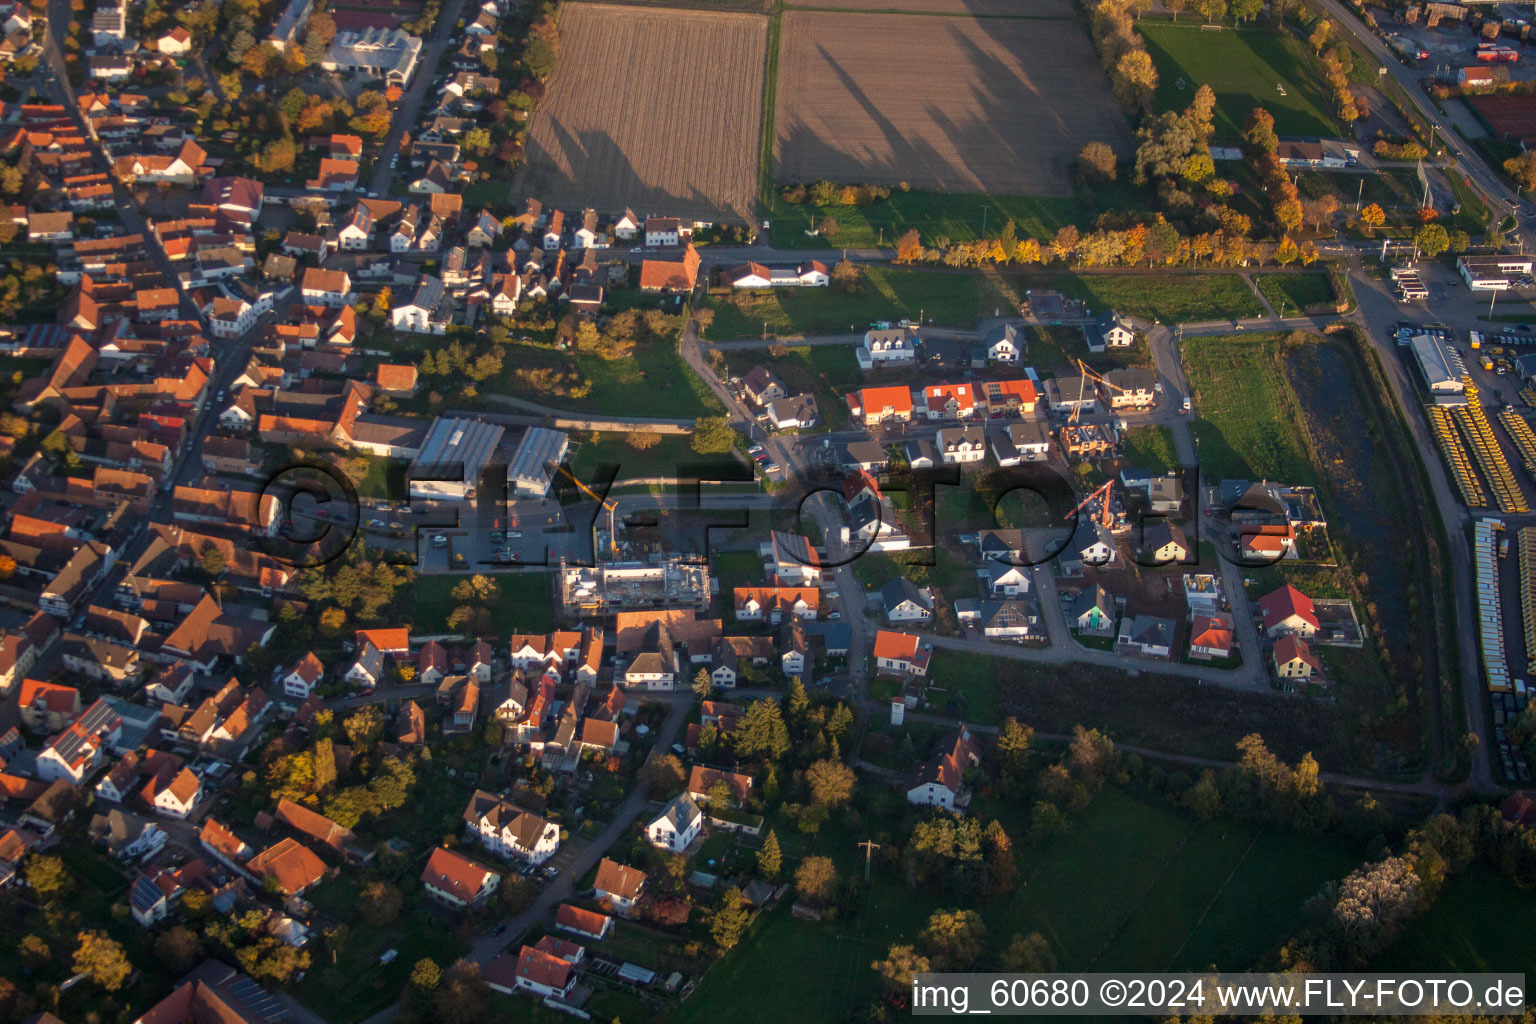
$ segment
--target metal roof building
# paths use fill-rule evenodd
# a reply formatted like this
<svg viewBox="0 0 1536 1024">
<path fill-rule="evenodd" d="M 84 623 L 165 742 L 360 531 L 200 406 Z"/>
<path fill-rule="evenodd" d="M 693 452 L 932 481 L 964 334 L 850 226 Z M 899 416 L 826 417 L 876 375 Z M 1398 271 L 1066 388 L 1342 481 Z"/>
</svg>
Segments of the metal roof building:
<svg viewBox="0 0 1536 1024">
<path fill-rule="evenodd" d="M 439 417 L 432 425 L 416 459 L 408 470 L 411 498 L 440 499 L 463 499 L 475 493 L 481 471 L 492 459 L 505 433 L 503 426 L 463 418 Z"/>
<path fill-rule="evenodd" d="M 563 461 L 569 446 L 568 434 L 543 427 L 533 426 L 528 429 L 521 439 L 508 467 L 508 483 L 511 494 L 515 497 L 541 498 L 547 493 L 555 467 Z"/>
<path fill-rule="evenodd" d="M 1412 352 L 1431 395 L 1437 399 L 1462 397 L 1465 389 L 1463 380 L 1466 370 L 1459 354 L 1450 343 L 1446 333 L 1435 331 L 1414 334 L 1409 341 Z"/>
</svg>

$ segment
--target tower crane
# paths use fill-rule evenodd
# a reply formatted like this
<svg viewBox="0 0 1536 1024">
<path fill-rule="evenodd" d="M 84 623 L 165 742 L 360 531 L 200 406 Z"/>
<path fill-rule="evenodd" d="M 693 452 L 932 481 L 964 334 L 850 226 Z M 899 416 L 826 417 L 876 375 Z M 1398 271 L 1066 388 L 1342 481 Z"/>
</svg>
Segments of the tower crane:
<svg viewBox="0 0 1536 1024">
<path fill-rule="evenodd" d="M 601 511 L 606 512 L 608 517 L 609 533 L 609 545 L 610 557 L 617 559 L 619 551 L 616 538 L 614 518 L 617 506 L 615 501 L 603 498 L 580 480 L 563 464 L 556 464 L 555 468 L 557 472 L 569 479 L 578 489 L 600 505 Z"/>
<path fill-rule="evenodd" d="M 1079 383 L 1079 394 L 1077 402 L 1070 413 L 1067 421 L 1069 425 L 1074 425 L 1080 415 L 1088 381 L 1092 380 L 1108 389 L 1112 395 L 1127 390 L 1114 384 L 1087 366 L 1079 357 L 1075 360 L 1080 372 Z"/>
<path fill-rule="evenodd" d="M 1090 512 L 1091 517 L 1106 529 L 1112 528 L 1114 521 L 1112 509 L 1112 495 L 1115 480 L 1111 479 L 1092 492 L 1081 502 L 1064 516 L 1063 519 L 1071 519 L 1086 507 L 1090 507 L 1097 498 L 1102 502 L 1097 512 Z"/>
</svg>

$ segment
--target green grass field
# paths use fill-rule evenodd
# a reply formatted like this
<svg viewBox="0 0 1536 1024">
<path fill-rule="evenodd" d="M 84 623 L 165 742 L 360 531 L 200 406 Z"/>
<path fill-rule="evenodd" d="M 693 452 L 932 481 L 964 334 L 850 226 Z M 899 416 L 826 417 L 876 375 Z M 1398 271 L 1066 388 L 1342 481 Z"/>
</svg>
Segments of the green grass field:
<svg viewBox="0 0 1536 1024">
<path fill-rule="evenodd" d="M 1155 102 L 1159 110 L 1184 110 L 1201 84 L 1210 84 L 1217 97 L 1215 132 L 1217 142 L 1236 141 L 1252 108 L 1261 106 L 1273 114 L 1278 135 L 1331 136 L 1337 132 L 1329 98 L 1319 86 L 1302 42 L 1288 33 L 1257 29 L 1204 31 L 1193 14 L 1184 23 L 1143 23 L 1139 26 L 1160 76 Z"/>
<path fill-rule="evenodd" d="M 1536 894 L 1489 873 L 1475 873 L 1447 882 L 1432 907 L 1409 925 L 1400 939 L 1371 965 L 1373 970 L 1402 971 L 1524 972 L 1528 975 L 1536 973 L 1536 941 L 1528 924 L 1536 912 Z"/>
<path fill-rule="evenodd" d="M 1223 273 L 1107 273 L 1101 274 L 1004 272 L 995 278 L 933 270 L 890 267 L 866 267 L 861 291 L 851 295 L 829 288 L 782 289 L 775 291 L 751 291 L 709 296 L 707 304 L 716 314 L 708 336 L 714 340 L 787 337 L 863 332 L 871 321 L 922 317 L 925 323 L 974 329 L 979 319 L 1012 311 L 1030 288 L 1052 288 L 1096 311 L 1110 309 L 1132 316 L 1171 323 L 1195 322 L 1262 315 L 1262 306 L 1240 275 Z"/>
<path fill-rule="evenodd" d="M 974 328 L 980 315 L 990 316 L 994 307 L 1009 311 L 1009 304 L 990 282 L 976 275 L 881 267 L 867 267 L 860 292 L 851 295 L 832 288 L 804 288 L 738 292 L 709 297 L 706 304 L 716 314 L 708 336 L 716 340 L 769 336 L 776 337 L 863 332 L 872 321 L 923 317 L 924 321 L 944 326 Z"/>
<path fill-rule="evenodd" d="M 1110 309 L 1125 315 L 1168 323 L 1186 323 L 1259 316 L 1263 313 L 1262 305 L 1240 275 L 1224 273 L 1155 273 L 1045 274 L 1023 272 L 1003 274 L 1004 278 L 1021 296 L 1026 288 L 1050 288 L 1083 302 L 1095 313 Z"/>
<path fill-rule="evenodd" d="M 1275 335 L 1187 338 L 1182 347 L 1184 364 L 1193 393 L 1195 419 L 1193 426 L 1200 466 L 1207 479 L 1239 478 L 1281 480 L 1298 484 L 1314 484 L 1316 474 L 1306 453 L 1293 392 L 1281 365 L 1280 342 Z"/>
<path fill-rule="evenodd" d="M 1317 273 L 1267 274 L 1256 275 L 1255 281 L 1260 291 L 1280 315 L 1287 316 L 1297 315 L 1309 307 L 1330 304 L 1334 301 L 1333 291 L 1326 272 Z"/>
<path fill-rule="evenodd" d="M 557 351 L 546 346 L 509 344 L 506 369 L 500 379 L 484 389 L 564 410 L 675 418 L 695 417 L 721 411 L 719 401 L 681 359 L 675 343 L 659 341 L 640 345 L 631 359 L 607 360 L 593 354 Z M 551 393 L 548 389 L 527 384 L 518 376 L 517 369 L 526 367 L 573 370 L 591 384 L 586 394 L 579 397 Z"/>
<path fill-rule="evenodd" d="M 1124 457 L 1128 465 L 1142 467 L 1157 473 L 1166 473 L 1177 467 L 1179 462 L 1172 432 L 1166 425 L 1132 427 L 1126 434 L 1125 440 Z"/>
<path fill-rule="evenodd" d="M 1019 237 L 1050 238 L 1064 225 L 1090 226 L 1100 212 L 1137 210 L 1146 206 L 1146 194 L 1127 183 L 1118 183 L 1066 197 L 1000 196 L 893 190 L 890 198 L 861 206 L 794 204 L 785 201 L 780 190 L 775 188 L 771 209 L 773 245 L 785 248 L 863 248 L 881 245 L 892 246 L 905 231 L 916 228 L 925 244 L 934 245 L 943 240 L 963 242 L 983 237 L 996 237 L 1008 220 L 1013 219 Z M 805 231 L 828 216 L 836 220 L 840 229 L 834 237 L 808 236 Z"/>
<path fill-rule="evenodd" d="M 1225 820 L 1201 824 L 1161 806 L 1112 790 L 1101 793 L 1065 834 L 1034 850 L 1019 843 L 1020 881 L 1011 898 L 980 902 L 990 955 L 996 956 L 1017 935 L 1039 930 L 1049 940 L 1062 970 L 1195 970 L 1213 964 L 1228 971 L 1249 967 L 1303 922 L 1302 904 L 1327 881 L 1348 873 L 1360 858 L 1335 839 L 1273 831 Z M 892 874 L 878 869 L 860 914 L 849 920 L 807 924 L 791 917 L 785 904 L 758 920 L 738 947 L 707 973 L 697 990 L 668 1020 L 677 1024 L 718 1020 L 835 1022 L 874 996 L 875 976 L 868 966 L 893 944 L 913 942 L 931 910 L 956 904 L 937 885 L 908 890 Z M 859 870 L 855 835 L 842 836 L 839 820 L 814 838 L 813 850 L 833 856 L 843 872 Z M 984 821 L 997 816 L 1014 833 L 1023 828 L 1023 807 L 980 799 L 971 810 Z"/>
<path fill-rule="evenodd" d="M 518 572 L 493 575 L 501 591 L 493 610 L 499 632 L 545 633 L 554 628 L 552 601 L 552 577 L 548 572 L 538 573 Z M 446 631 L 446 619 L 459 604 L 452 596 L 452 589 L 467 576 L 435 574 L 418 576 L 412 587 L 414 611 L 410 624 L 415 631 L 428 633 Z"/>
<path fill-rule="evenodd" d="M 1343 209 L 1353 211 L 1357 202 L 1361 204 L 1378 203 L 1386 211 L 1399 210 L 1418 211 L 1422 200 L 1422 187 L 1413 168 L 1381 167 L 1369 174 L 1312 170 L 1301 170 L 1294 173 L 1293 177 L 1302 195 L 1309 199 L 1331 193 L 1337 196 Z"/>
</svg>

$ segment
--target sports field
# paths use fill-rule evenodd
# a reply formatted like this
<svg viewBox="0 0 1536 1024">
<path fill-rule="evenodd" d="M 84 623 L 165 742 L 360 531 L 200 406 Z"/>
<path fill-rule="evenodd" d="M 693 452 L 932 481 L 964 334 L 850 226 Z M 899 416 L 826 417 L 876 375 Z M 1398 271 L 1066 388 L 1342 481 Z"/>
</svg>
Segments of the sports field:
<svg viewBox="0 0 1536 1024">
<path fill-rule="evenodd" d="M 755 15 L 631 7 L 609 4 L 570 3 L 561 8 L 561 58 L 546 99 L 538 105 L 527 139 L 527 162 L 518 183 L 525 194 L 540 196 L 547 206 L 581 207 L 585 204 L 616 213 L 629 206 L 642 216 L 654 211 L 700 219 L 752 220 L 756 190 L 768 19 Z"/>
<path fill-rule="evenodd" d="M 1081 25 L 1071 18 L 980 18 L 792 9 L 783 15 L 775 107 L 775 180 L 780 182 L 835 181 L 879 183 L 949 191 L 1062 196 L 1070 193 L 1070 164 L 1085 142 L 1103 141 L 1126 153 L 1131 134 Z"/>
<path fill-rule="evenodd" d="M 1309 59 L 1302 42 L 1289 34 L 1261 29 L 1207 31 L 1194 23 L 1146 24 L 1139 25 L 1160 76 L 1156 99 L 1158 110 L 1184 110 L 1201 84 L 1209 84 L 1217 96 L 1216 141 L 1229 143 L 1237 139 L 1251 110 L 1260 105 L 1275 117 L 1275 132 L 1282 136 L 1329 136 L 1336 133 L 1331 102 L 1308 67 Z"/>
</svg>

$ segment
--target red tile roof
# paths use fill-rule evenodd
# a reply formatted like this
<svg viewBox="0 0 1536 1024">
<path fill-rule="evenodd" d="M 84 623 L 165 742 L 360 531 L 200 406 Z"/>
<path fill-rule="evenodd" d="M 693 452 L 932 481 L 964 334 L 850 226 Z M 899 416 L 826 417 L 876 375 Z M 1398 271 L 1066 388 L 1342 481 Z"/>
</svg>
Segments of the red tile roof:
<svg viewBox="0 0 1536 1024">
<path fill-rule="evenodd" d="M 466 903 L 472 903 L 481 896 L 490 880 L 496 873 L 468 858 L 446 848 L 437 848 L 432 853 L 421 875 L 421 881 L 426 885 Z"/>
<path fill-rule="evenodd" d="M 1289 584 L 1287 584 L 1260 599 L 1259 604 L 1263 625 L 1266 630 L 1285 621 L 1294 614 L 1316 629 L 1318 624 L 1312 599 Z"/>
</svg>

